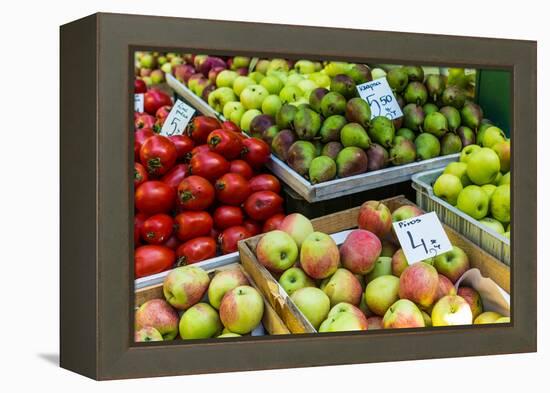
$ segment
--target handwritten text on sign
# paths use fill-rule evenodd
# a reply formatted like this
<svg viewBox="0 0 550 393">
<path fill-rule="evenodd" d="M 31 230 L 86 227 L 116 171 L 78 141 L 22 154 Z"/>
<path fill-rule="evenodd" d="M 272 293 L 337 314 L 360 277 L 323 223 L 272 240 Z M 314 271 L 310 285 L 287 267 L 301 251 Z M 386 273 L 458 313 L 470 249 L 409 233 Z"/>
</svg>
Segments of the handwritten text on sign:
<svg viewBox="0 0 550 393">
<path fill-rule="evenodd" d="M 134 94 L 134 111 L 140 113 L 144 112 L 144 94 L 142 93 L 137 93 L 139 94 Z"/>
<path fill-rule="evenodd" d="M 195 113 L 195 109 L 184 102 L 180 100 L 176 100 L 175 104 L 173 106 L 162 127 L 160 134 L 164 136 L 181 135 L 183 134 L 187 125 Z"/>
<path fill-rule="evenodd" d="M 422 261 L 449 251 L 453 248 L 435 212 L 431 212 L 426 214 L 401 221 L 394 222 L 393 226 L 401 246 L 409 263 L 410 264 Z"/>
<path fill-rule="evenodd" d="M 387 78 L 381 78 L 357 86 L 357 89 L 361 98 L 369 104 L 371 111 L 371 119 L 380 116 L 384 116 L 392 120 L 403 116 L 401 109 L 386 79 Z"/>
</svg>

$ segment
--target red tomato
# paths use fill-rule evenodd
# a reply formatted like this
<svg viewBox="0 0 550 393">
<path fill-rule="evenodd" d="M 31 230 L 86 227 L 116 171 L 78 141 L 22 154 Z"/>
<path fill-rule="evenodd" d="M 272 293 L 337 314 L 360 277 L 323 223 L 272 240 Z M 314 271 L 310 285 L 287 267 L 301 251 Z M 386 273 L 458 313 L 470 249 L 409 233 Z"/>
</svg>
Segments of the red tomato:
<svg viewBox="0 0 550 393">
<path fill-rule="evenodd" d="M 160 90 L 156 89 L 149 89 L 144 96 L 144 111 L 154 116 L 156 112 L 160 107 L 167 105 L 172 105 L 172 101 L 170 97 L 165 93 Z"/>
<path fill-rule="evenodd" d="M 181 243 L 177 237 L 176 234 L 173 233 L 163 245 L 175 251 Z"/>
<path fill-rule="evenodd" d="M 139 161 L 139 155 L 140 147 L 141 147 L 139 143 L 138 142 L 134 140 L 134 161 L 137 162 Z"/>
<path fill-rule="evenodd" d="M 215 182 L 216 196 L 219 201 L 225 204 L 232 205 L 241 205 L 251 193 L 248 181 L 241 175 L 234 173 L 227 173 L 222 176 Z"/>
<path fill-rule="evenodd" d="M 247 162 L 254 168 L 258 168 L 269 161 L 270 157 L 270 148 L 268 144 L 262 140 L 257 138 L 247 138 L 242 141 L 243 149 L 241 155 L 243 159 Z"/>
<path fill-rule="evenodd" d="M 217 119 L 213 117 L 203 116 L 197 116 L 193 118 L 187 129 L 188 135 L 198 144 L 202 144 L 206 143 L 207 138 L 210 133 L 215 130 L 221 128 L 221 124 Z"/>
<path fill-rule="evenodd" d="M 225 229 L 231 227 L 231 226 L 242 225 L 244 220 L 244 216 L 243 212 L 241 208 L 236 206 L 221 206 L 216 208 L 213 214 L 214 223 L 216 228 L 221 229 Z"/>
<path fill-rule="evenodd" d="M 234 132 L 228 131 L 222 129 L 218 129 L 210 133 L 207 139 L 207 143 L 209 146 L 210 150 L 219 154 L 228 159 L 233 159 L 237 157 L 241 153 L 242 147 L 242 143 L 240 138 L 238 138 Z"/>
<path fill-rule="evenodd" d="M 186 211 L 179 214 L 175 217 L 176 229 L 176 233 L 179 240 L 186 241 L 201 236 L 208 236 L 212 230 L 213 224 L 212 217 L 206 212 Z"/>
<path fill-rule="evenodd" d="M 242 226 L 243 226 L 250 232 L 251 236 L 259 235 L 262 231 L 262 227 L 259 223 L 255 221 L 250 219 L 246 219 L 243 224 Z"/>
<path fill-rule="evenodd" d="M 177 164 L 167 173 L 161 178 L 161 181 L 167 184 L 177 190 L 177 188 L 183 179 L 187 176 L 189 172 L 187 164 Z"/>
<path fill-rule="evenodd" d="M 154 124 L 152 128 L 154 132 L 160 134 L 161 131 L 165 120 L 165 118 L 159 118 L 157 119 L 156 119 Z"/>
<path fill-rule="evenodd" d="M 146 245 L 136 248 L 134 255 L 134 263 L 135 277 L 138 278 L 155 274 L 170 269 L 174 264 L 176 256 L 174 251 L 167 247 L 158 245 Z"/>
<path fill-rule="evenodd" d="M 183 208 L 189 210 L 203 210 L 209 207 L 214 201 L 214 188 L 210 182 L 203 177 L 192 175 L 182 180 L 179 185 L 177 191 L 179 205 Z"/>
<path fill-rule="evenodd" d="M 137 156 L 135 153 L 135 161 L 139 161 L 139 153 L 144 142 L 149 138 L 157 134 L 150 129 L 148 128 L 146 129 L 142 129 L 135 131 L 134 136 L 134 149 L 136 154 L 136 148 L 137 150 Z"/>
<path fill-rule="evenodd" d="M 134 248 L 138 247 L 140 245 L 141 233 L 141 229 L 144 223 L 147 218 L 147 214 L 139 213 L 139 212 L 135 214 L 134 219 Z"/>
<path fill-rule="evenodd" d="M 134 92 L 135 94 L 144 93 L 147 91 L 147 87 L 144 81 L 140 79 L 135 79 L 134 82 Z"/>
<path fill-rule="evenodd" d="M 244 177 L 246 180 L 251 179 L 254 173 L 253 170 L 249 164 L 246 161 L 238 159 L 240 160 L 234 160 L 230 162 L 230 168 L 229 172 L 232 173 L 237 173 Z"/>
<path fill-rule="evenodd" d="M 229 172 L 230 166 L 229 162 L 222 156 L 209 150 L 208 152 L 203 152 L 193 156 L 190 161 L 191 174 L 203 177 L 211 181 L 214 181 L 226 173 Z"/>
<path fill-rule="evenodd" d="M 207 144 L 203 144 L 203 145 L 196 146 L 192 149 L 190 154 L 188 156 L 189 161 L 194 157 L 199 154 L 205 152 L 210 152 L 210 149 L 208 145 Z"/>
<path fill-rule="evenodd" d="M 137 130 L 147 128 L 153 128 L 153 127 L 155 123 L 155 117 L 150 115 L 146 113 L 142 113 L 137 116 L 137 117 L 134 122 L 135 130 Z"/>
<path fill-rule="evenodd" d="M 194 147 L 194 143 L 192 139 L 185 135 L 175 135 L 167 137 L 174 143 L 177 153 L 177 161 L 186 161 L 190 158 L 190 154 Z"/>
<path fill-rule="evenodd" d="M 146 219 L 141 229 L 141 238 L 146 242 L 150 244 L 161 244 L 168 240 L 172 233 L 174 225 L 174 221 L 171 216 L 164 214 L 156 214 Z"/>
<path fill-rule="evenodd" d="M 159 108 L 158 108 L 155 114 L 156 119 L 166 119 L 166 118 L 169 114 L 172 108 L 172 106 L 170 105 L 165 105 Z"/>
<path fill-rule="evenodd" d="M 223 122 L 222 121 L 221 128 L 225 130 L 234 132 L 239 135 L 242 135 L 240 127 L 233 122 L 231 121 L 227 121 L 227 120 Z"/>
<path fill-rule="evenodd" d="M 143 144 L 140 151 L 140 161 L 146 168 L 149 174 L 159 176 L 164 174 L 173 167 L 176 161 L 177 153 L 175 146 L 171 140 L 166 137 L 159 135 L 154 135 L 146 140 Z"/>
<path fill-rule="evenodd" d="M 197 237 L 182 244 L 176 249 L 177 263 L 176 261 L 177 266 L 183 266 L 199 262 L 216 256 L 216 241 L 210 237 Z"/>
<path fill-rule="evenodd" d="M 272 191 L 279 194 L 281 190 L 281 186 L 279 180 L 274 176 L 270 174 L 262 174 L 255 176 L 249 180 L 251 192 L 264 191 Z"/>
<path fill-rule="evenodd" d="M 251 194 L 244 203 L 244 210 L 249 217 L 255 220 L 262 221 L 266 220 L 275 214 L 281 211 L 283 202 L 283 198 L 279 195 L 271 191 L 259 191 Z"/>
<path fill-rule="evenodd" d="M 234 226 L 224 230 L 219 237 L 220 248 L 222 253 L 225 254 L 237 251 L 238 247 L 237 242 L 252 236 L 250 233 L 245 227 L 241 226 Z"/>
<path fill-rule="evenodd" d="M 161 213 L 167 213 L 174 207 L 174 203 L 176 199 L 176 191 L 168 185 L 160 181 L 146 181 L 138 187 L 135 193 L 135 207 L 141 212 L 150 215 Z"/>
<path fill-rule="evenodd" d="M 147 172 L 143 165 L 135 161 L 134 166 L 134 189 L 137 189 L 137 187 L 149 179 L 148 178 Z"/>
<path fill-rule="evenodd" d="M 265 220 L 262 230 L 263 233 L 278 229 L 282 221 L 284 220 L 285 216 L 283 213 L 278 213 Z"/>
</svg>

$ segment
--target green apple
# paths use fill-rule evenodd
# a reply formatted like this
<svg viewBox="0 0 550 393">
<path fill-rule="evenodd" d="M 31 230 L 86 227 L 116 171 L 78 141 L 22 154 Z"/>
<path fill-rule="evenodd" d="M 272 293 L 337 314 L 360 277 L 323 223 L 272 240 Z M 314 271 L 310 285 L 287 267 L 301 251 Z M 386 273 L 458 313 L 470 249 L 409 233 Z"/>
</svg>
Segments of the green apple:
<svg viewBox="0 0 550 393">
<path fill-rule="evenodd" d="M 267 96 L 262 103 L 262 112 L 265 114 L 271 115 L 271 116 L 275 117 L 278 112 L 281 108 L 283 104 L 282 105 L 282 101 L 279 96 L 275 94 L 270 94 L 272 95 Z"/>
<path fill-rule="evenodd" d="M 307 79 L 305 79 L 301 81 L 296 85 L 303 91 L 303 96 L 309 100 L 309 96 L 311 92 L 312 91 L 318 87 L 316 83 L 311 80 Z"/>
<path fill-rule="evenodd" d="M 425 327 L 424 319 L 421 312 L 418 308 L 412 301 L 405 299 L 400 299 L 390 306 L 384 315 L 383 320 L 383 329 L 394 328 L 406 328 Z"/>
<path fill-rule="evenodd" d="M 258 83 L 262 86 L 270 93 L 268 94 L 276 94 L 278 95 L 281 90 L 284 86 L 283 82 L 278 77 L 271 75 L 272 76 L 267 76 L 261 80 L 262 81 Z"/>
<path fill-rule="evenodd" d="M 299 74 L 292 74 L 290 75 L 289 75 L 286 82 L 285 81 L 285 86 L 298 86 L 298 84 L 302 81 L 307 80 L 303 75 Z"/>
<path fill-rule="evenodd" d="M 286 72 L 280 71 L 269 71 L 267 74 L 267 76 L 273 76 L 278 78 L 283 84 L 283 86 L 286 82 L 288 78 L 288 74 Z"/>
<path fill-rule="evenodd" d="M 247 110 L 241 115 L 240 122 L 240 128 L 245 131 L 249 131 L 250 127 L 250 124 L 255 117 L 262 114 L 262 112 L 256 109 L 249 109 L 251 110 Z"/>
<path fill-rule="evenodd" d="M 312 61 L 308 60 L 298 60 L 294 65 L 294 69 L 295 69 L 301 74 L 310 74 L 314 72 L 315 72 L 315 65 Z"/>
<path fill-rule="evenodd" d="M 288 72 L 289 70 L 289 64 L 287 60 L 278 58 L 275 58 L 270 61 L 266 72 L 275 71 L 279 71 Z"/>
<path fill-rule="evenodd" d="M 471 155 L 475 152 L 479 151 L 482 148 L 478 145 L 473 144 L 465 147 L 463 149 L 460 155 L 459 161 L 467 164 L 469 160 Z"/>
<path fill-rule="evenodd" d="M 151 68 L 153 68 L 155 64 L 155 60 L 154 56 L 150 53 L 146 53 L 142 55 L 142 56 L 139 63 L 141 68 L 153 69 Z"/>
<path fill-rule="evenodd" d="M 197 303 L 186 311 L 185 311 L 180 320 L 179 325 L 179 331 L 182 339 L 201 339 L 210 338 L 219 335 L 223 328 L 218 313 L 212 306 L 207 303 Z"/>
<path fill-rule="evenodd" d="M 299 249 L 300 248 L 305 239 L 314 231 L 313 225 L 309 219 L 303 215 L 299 213 L 292 213 L 287 215 L 279 225 L 278 229 L 283 231 L 289 234 L 293 239 L 296 243 Z"/>
<path fill-rule="evenodd" d="M 448 295 L 440 299 L 435 305 L 432 310 L 431 317 L 433 326 L 445 326 L 468 325 L 472 324 L 472 313 L 469 304 L 461 297 L 457 295 Z"/>
<path fill-rule="evenodd" d="M 210 282 L 209 276 L 202 268 L 194 266 L 183 266 L 171 270 L 165 278 L 163 284 L 163 293 L 166 300 L 175 308 L 181 310 L 185 310 L 200 301 L 207 290 Z"/>
<path fill-rule="evenodd" d="M 478 220 L 486 216 L 489 208 L 489 199 L 485 191 L 481 187 L 474 185 L 470 185 L 463 189 L 458 196 L 457 201 L 457 205 L 458 209 Z"/>
<path fill-rule="evenodd" d="M 233 85 L 233 89 L 236 95 L 240 96 L 242 92 L 247 86 L 256 84 L 255 80 L 247 76 L 238 76 L 234 81 Z"/>
<path fill-rule="evenodd" d="M 295 102 L 303 96 L 303 92 L 299 87 L 291 85 L 292 86 L 287 86 L 283 87 L 279 93 L 279 96 L 284 104 L 286 103 L 290 103 Z"/>
<path fill-rule="evenodd" d="M 281 230 L 275 230 L 265 234 L 258 243 L 256 249 L 256 255 L 259 262 L 270 271 L 275 272 L 282 272 L 291 267 L 296 262 L 298 255 L 298 247 L 294 239 L 287 233 Z"/>
<path fill-rule="evenodd" d="M 509 172 L 510 168 L 511 148 L 509 140 L 505 140 L 494 143 L 491 147 L 497 154 L 500 160 L 501 172 Z"/>
<path fill-rule="evenodd" d="M 500 161 L 498 156 L 495 151 L 489 148 L 482 148 L 471 154 L 467 164 L 467 174 L 468 176 L 474 184 L 481 185 L 492 183 L 500 173 Z"/>
<path fill-rule="evenodd" d="M 159 84 L 163 82 L 164 80 L 164 74 L 160 69 L 156 69 L 152 71 L 150 75 L 152 83 L 155 84 Z"/>
<path fill-rule="evenodd" d="M 461 182 L 463 187 L 471 184 L 471 180 L 467 177 L 467 164 L 463 162 L 453 162 L 448 164 L 443 173 L 446 174 L 451 174 L 457 176 Z"/>
<path fill-rule="evenodd" d="M 224 87 L 232 88 L 235 80 L 236 80 L 239 75 L 237 72 L 230 70 L 223 70 L 217 75 L 216 80 L 216 84 L 217 88 Z"/>
<path fill-rule="evenodd" d="M 291 296 L 291 299 L 316 330 L 319 326 L 328 315 L 330 308 L 330 299 L 321 289 L 313 287 L 305 287 L 295 291 Z"/>
<path fill-rule="evenodd" d="M 228 338 L 237 337 L 241 337 L 241 335 L 236 333 L 232 333 L 231 332 L 227 333 L 224 333 L 216 337 L 219 338 Z"/>
<path fill-rule="evenodd" d="M 333 275 L 323 281 L 320 287 L 327 295 L 329 297 L 331 306 L 334 306 L 339 303 L 348 303 L 357 306 L 359 305 L 363 292 L 361 284 L 355 275 L 348 270 L 340 267 Z"/>
<path fill-rule="evenodd" d="M 473 323 L 476 324 L 489 324 L 494 323 L 499 319 L 503 317 L 501 314 L 491 311 L 487 311 L 480 314 L 480 315 L 476 317 Z"/>
<path fill-rule="evenodd" d="M 159 331 L 155 328 L 150 326 L 146 327 L 144 327 L 137 331 L 135 333 L 134 341 L 137 342 L 146 342 L 159 341 L 163 341 L 163 338 Z"/>
<path fill-rule="evenodd" d="M 223 108 L 223 116 L 227 119 L 229 119 L 233 111 L 242 109 L 243 110 L 245 109 L 244 108 L 240 102 L 241 101 L 231 101 L 227 103 L 226 103 Z"/>
<path fill-rule="evenodd" d="M 261 109 L 263 101 L 270 93 L 263 86 L 256 84 L 252 85 L 246 86 L 240 95 L 240 100 L 243 105 L 245 109 Z"/>
<path fill-rule="evenodd" d="M 368 307 L 371 311 L 380 316 L 383 316 L 391 305 L 399 299 L 399 278 L 392 275 L 383 275 L 372 280 L 367 286 L 365 292 L 365 300 Z"/>
<path fill-rule="evenodd" d="M 327 88 L 330 86 L 331 80 L 329 76 L 323 73 L 320 72 L 316 72 L 308 75 L 308 79 L 309 79 L 314 82 L 317 86 Z"/>
<path fill-rule="evenodd" d="M 348 303 L 339 303 L 332 308 L 329 313 L 326 320 L 322 322 L 319 328 L 320 333 L 330 332 L 353 331 L 367 330 L 368 326 L 368 322 L 366 317 L 359 309 Z"/>
<path fill-rule="evenodd" d="M 338 62 L 334 61 L 327 64 L 324 69 L 325 72 L 328 76 L 333 77 L 339 74 L 347 74 L 349 71 L 353 66 L 353 64 L 344 62 Z"/>
<path fill-rule="evenodd" d="M 506 141 L 506 136 L 504 132 L 499 128 L 495 126 L 493 126 L 486 129 L 483 136 L 481 143 L 483 147 L 490 148 L 499 142 Z"/>
<path fill-rule="evenodd" d="M 491 184 L 497 185 L 497 186 L 499 185 L 501 180 L 503 177 L 503 175 L 499 172 L 498 172 L 495 178 L 492 182 Z"/>
<path fill-rule="evenodd" d="M 232 332 L 240 334 L 247 334 L 257 327 L 262 319 L 264 311 L 264 300 L 258 291 L 250 286 L 244 285 L 237 287 L 226 293 L 222 300 L 220 307 L 220 317 L 222 324 Z"/>
<path fill-rule="evenodd" d="M 251 72 L 248 76 L 251 78 L 258 84 L 265 78 L 265 74 L 262 74 L 264 73 L 257 71 L 253 71 L 255 72 Z"/>
<path fill-rule="evenodd" d="M 257 72 L 261 73 L 265 75 L 267 72 L 270 64 L 270 60 L 266 59 L 260 59 L 256 64 L 255 68 L 254 68 L 256 73 Z"/>
<path fill-rule="evenodd" d="M 246 68 L 249 66 L 251 59 L 250 57 L 239 56 L 235 56 L 232 61 L 231 66 L 232 69 L 236 70 L 240 68 Z"/>
<path fill-rule="evenodd" d="M 505 232 L 504 226 L 503 226 L 501 222 L 493 218 L 487 217 L 486 217 L 478 221 L 486 227 L 491 229 L 496 232 L 500 234 L 504 234 Z"/>
<path fill-rule="evenodd" d="M 218 112 L 222 112 L 225 105 L 229 102 L 233 101 L 237 101 L 237 97 L 233 92 L 232 88 L 228 87 L 220 87 L 215 90 L 209 94 L 208 98 L 208 102 L 211 107 Z"/>
<path fill-rule="evenodd" d="M 249 284 L 248 280 L 240 268 L 230 269 L 218 272 L 212 279 L 208 289 L 208 295 L 209 303 L 215 308 L 219 310 L 222 299 L 227 292 L 239 286 Z"/>
<path fill-rule="evenodd" d="M 184 61 L 182 57 L 178 56 L 175 56 L 170 59 L 171 66 L 175 66 L 183 64 Z"/>
<path fill-rule="evenodd" d="M 365 277 L 367 283 L 368 283 L 380 276 L 388 275 L 392 275 L 392 257 L 380 256 L 377 260 L 375 264 L 373 269 Z"/>
<path fill-rule="evenodd" d="M 171 63 L 164 63 L 163 65 L 162 63 L 161 69 L 164 73 L 169 74 L 173 73 L 172 72 L 173 67 Z"/>
<path fill-rule="evenodd" d="M 450 204 L 454 206 L 456 205 L 458 196 L 463 190 L 463 186 L 460 178 L 452 174 L 445 173 L 438 177 L 433 187 L 434 194 L 438 197 L 444 200 Z"/>
<path fill-rule="evenodd" d="M 498 185 L 510 184 L 511 182 L 511 174 L 510 172 L 506 172 L 499 180 Z"/>
<path fill-rule="evenodd" d="M 490 200 L 497 186 L 493 184 L 488 184 L 481 186 L 482 190 L 486 193 L 489 199 Z"/>
<path fill-rule="evenodd" d="M 497 187 L 492 196 L 490 200 L 490 208 L 491 214 L 494 218 L 503 223 L 507 223 L 510 222 L 510 184 L 504 184 Z"/>
<path fill-rule="evenodd" d="M 288 295 L 292 295 L 296 290 L 307 287 L 315 287 L 315 283 L 301 268 L 297 267 L 291 267 L 284 272 L 279 279 L 279 283 L 287 293 Z"/>
<path fill-rule="evenodd" d="M 438 273 L 442 274 L 454 283 L 470 268 L 470 264 L 468 256 L 462 249 L 453 245 L 451 250 L 445 253 L 439 255 L 434 258 L 434 266 Z"/>
<path fill-rule="evenodd" d="M 241 120 L 245 112 L 244 106 L 243 108 L 242 106 L 232 112 L 231 112 L 230 116 L 228 120 L 232 121 L 235 124 L 239 125 L 241 124 Z M 252 110 L 255 111 L 257 110 Z M 254 117 L 256 116 L 255 114 Z"/>
</svg>

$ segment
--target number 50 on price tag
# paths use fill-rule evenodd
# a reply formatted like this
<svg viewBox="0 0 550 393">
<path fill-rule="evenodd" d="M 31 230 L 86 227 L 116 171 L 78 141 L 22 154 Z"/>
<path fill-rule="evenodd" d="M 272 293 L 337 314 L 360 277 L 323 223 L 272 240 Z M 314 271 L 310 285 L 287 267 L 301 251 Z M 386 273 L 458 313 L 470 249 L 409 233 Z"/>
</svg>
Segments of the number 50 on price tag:
<svg viewBox="0 0 550 393">
<path fill-rule="evenodd" d="M 380 116 L 384 116 L 392 120 L 396 119 L 403 116 L 401 109 L 386 79 L 387 78 L 380 78 L 357 86 L 357 90 L 361 98 L 369 104 L 371 111 L 371 119 Z"/>
<path fill-rule="evenodd" d="M 452 246 L 448 238 L 440 221 L 435 212 L 431 212 L 420 216 L 393 223 L 393 227 L 409 264 L 419 262 L 452 250 Z"/>
</svg>

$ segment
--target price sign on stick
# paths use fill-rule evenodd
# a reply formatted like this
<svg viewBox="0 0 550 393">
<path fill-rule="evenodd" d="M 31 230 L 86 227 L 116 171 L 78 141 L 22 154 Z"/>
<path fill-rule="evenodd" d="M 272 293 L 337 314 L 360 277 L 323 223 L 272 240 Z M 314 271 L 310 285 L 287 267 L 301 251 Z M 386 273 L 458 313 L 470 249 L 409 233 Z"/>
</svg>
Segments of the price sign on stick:
<svg viewBox="0 0 550 393">
<path fill-rule="evenodd" d="M 172 108 L 163 125 L 161 130 L 160 135 L 167 136 L 178 135 L 182 135 L 187 125 L 195 113 L 195 109 L 184 102 L 180 100 L 176 100 L 176 101 Z"/>
<path fill-rule="evenodd" d="M 137 112 L 141 113 L 144 112 L 144 94 L 142 93 L 137 93 L 139 94 L 134 94 L 134 111 Z"/>
<path fill-rule="evenodd" d="M 393 223 L 393 227 L 409 264 L 416 263 L 449 251 L 453 248 L 435 212 L 431 212 L 423 215 Z"/>
<path fill-rule="evenodd" d="M 357 89 L 361 98 L 369 104 L 371 111 L 371 119 L 380 116 L 384 116 L 392 120 L 403 116 L 401 109 L 385 77 L 358 85 Z"/>
</svg>

